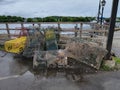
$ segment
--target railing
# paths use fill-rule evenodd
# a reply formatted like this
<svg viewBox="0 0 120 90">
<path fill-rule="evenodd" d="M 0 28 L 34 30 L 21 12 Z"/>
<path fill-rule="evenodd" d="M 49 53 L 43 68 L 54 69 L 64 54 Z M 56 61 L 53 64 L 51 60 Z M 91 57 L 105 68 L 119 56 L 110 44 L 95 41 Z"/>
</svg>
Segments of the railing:
<svg viewBox="0 0 120 90">
<path fill-rule="evenodd" d="M 15 33 L 11 33 L 11 31 L 15 31 L 14 32 L 22 30 L 24 30 L 22 29 L 29 26 L 27 25 L 32 26 L 36 26 L 40 28 L 44 27 L 44 25 L 50 26 L 53 25 L 51 26 L 55 25 L 58 31 L 61 32 L 72 32 L 75 34 L 71 35 L 66 36 L 68 37 L 64 37 L 64 35 L 61 36 L 61 40 L 68 41 L 69 39 L 69 37 L 68 36 L 73 37 L 71 36 L 76 37 L 78 37 L 86 39 L 87 37 L 87 39 L 91 39 L 96 42 L 100 44 L 99 45 L 103 44 L 101 45 L 105 48 L 106 48 L 106 44 L 107 36 L 109 29 L 109 25 L 102 25 L 102 26 L 98 24 L 94 23 L 86 22 L 17 22 L 13 23 L 11 22 L 7 22 L 5 23 L 0 23 L 0 45 L 3 45 L 5 41 L 11 39 L 14 35 L 15 37 Z M 118 42 L 119 37 L 118 36 L 120 35 L 115 35 L 119 33 L 120 33 L 120 32 L 116 32 L 114 36 L 117 36 L 114 39 L 113 47 L 117 48 L 115 47 L 119 48 L 119 46 L 120 46 Z M 65 25 L 66 26 L 68 24 L 72 24 L 73 27 L 66 27 L 66 28 L 61 25 Z M 62 43 L 63 44 L 59 43 L 59 45 L 64 46 L 66 46 L 66 44 Z M 120 29 L 120 28 L 115 28 L 115 31 L 119 31 Z M 20 26 L 9 27 L 12 25 L 18 25 Z M 6 33 L 1 33 L 2 31 L 6 31 Z M 88 27 L 90 28 L 86 28 L 86 25 L 90 26 Z M 97 35 L 97 37 L 94 37 L 94 35 Z M 86 35 L 87 33 L 88 35 L 88 36 Z"/>
<path fill-rule="evenodd" d="M 107 25 L 103 25 L 101 26 L 95 23 L 85 22 L 19 22 L 11 23 L 13 22 L 9 22 L 5 23 L 0 23 L 0 25 L 5 25 L 5 27 L 3 28 L 0 27 L 0 30 L 5 31 L 6 31 L 8 32 L 4 34 L 7 34 L 9 38 L 13 36 L 14 34 L 9 31 L 13 30 L 11 31 L 16 30 L 22 30 L 25 26 L 26 28 L 26 25 L 36 26 L 36 25 L 40 28 L 43 26 L 41 25 L 45 25 L 50 24 L 47 26 L 52 25 L 57 25 L 58 30 L 61 32 L 74 32 L 75 35 L 73 36 L 78 37 L 76 36 L 82 37 L 82 34 L 86 32 L 89 33 L 104 33 L 104 35 L 107 35 L 108 30 L 109 26 Z M 74 27 L 70 28 L 69 27 L 65 28 L 61 27 L 61 25 L 66 25 L 69 24 L 76 25 Z M 20 27 L 19 28 L 13 27 L 15 28 L 9 26 L 11 25 L 20 25 Z M 87 30 L 84 25 L 89 25 L 89 27 Z"/>
</svg>

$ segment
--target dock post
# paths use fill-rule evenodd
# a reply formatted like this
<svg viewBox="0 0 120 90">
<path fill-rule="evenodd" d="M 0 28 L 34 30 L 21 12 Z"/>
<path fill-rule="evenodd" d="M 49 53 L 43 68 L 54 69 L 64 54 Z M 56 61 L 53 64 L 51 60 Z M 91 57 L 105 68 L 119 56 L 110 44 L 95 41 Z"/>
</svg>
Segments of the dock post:
<svg viewBox="0 0 120 90">
<path fill-rule="evenodd" d="M 32 23 L 33 27 L 35 26 L 34 22 L 33 25 Z"/>
<path fill-rule="evenodd" d="M 58 21 L 58 29 L 60 30 L 61 29 L 60 24 Z"/>
<path fill-rule="evenodd" d="M 60 36 L 61 26 L 60 28 L 60 23 L 58 21 L 58 33 Z"/>
<path fill-rule="evenodd" d="M 111 15 L 110 26 L 109 30 L 107 43 L 106 48 L 108 51 L 107 56 L 106 54 L 106 59 L 109 60 L 111 59 L 110 55 L 111 57 L 111 51 L 113 38 L 115 25 L 117 12 L 119 0 L 113 0 L 113 3 Z"/>
<path fill-rule="evenodd" d="M 80 23 L 80 31 L 79 29 L 80 34 L 80 38 L 82 38 L 82 33 L 83 23 Z"/>
<path fill-rule="evenodd" d="M 60 33 L 61 31 L 60 22 L 56 23 L 58 24 L 56 38 L 57 36 L 57 43 L 59 44 L 60 42 L 59 43 L 60 39 Z M 60 46 L 60 45 L 58 45 L 58 49 Z"/>
<path fill-rule="evenodd" d="M 8 23 L 6 23 L 6 28 L 8 36 L 8 38 L 11 38 L 10 34 L 9 27 Z"/>
<path fill-rule="evenodd" d="M 38 24 L 39 28 L 41 28 L 41 24 L 39 22 Z"/>
<path fill-rule="evenodd" d="M 75 28 L 74 26 L 75 30 L 75 37 L 77 37 L 78 31 L 78 25 L 76 24 Z"/>
<path fill-rule="evenodd" d="M 22 22 L 21 24 L 21 28 L 24 28 L 24 24 Z"/>
</svg>

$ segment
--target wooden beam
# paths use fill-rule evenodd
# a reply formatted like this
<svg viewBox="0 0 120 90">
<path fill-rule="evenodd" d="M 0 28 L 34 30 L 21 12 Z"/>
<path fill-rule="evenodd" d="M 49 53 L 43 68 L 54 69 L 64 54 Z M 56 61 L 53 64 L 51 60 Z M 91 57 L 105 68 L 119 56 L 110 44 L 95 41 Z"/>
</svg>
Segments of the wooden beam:
<svg viewBox="0 0 120 90">
<path fill-rule="evenodd" d="M 8 34 L 8 38 L 10 38 L 10 34 L 9 27 L 8 23 L 6 23 L 6 29 Z"/>
</svg>

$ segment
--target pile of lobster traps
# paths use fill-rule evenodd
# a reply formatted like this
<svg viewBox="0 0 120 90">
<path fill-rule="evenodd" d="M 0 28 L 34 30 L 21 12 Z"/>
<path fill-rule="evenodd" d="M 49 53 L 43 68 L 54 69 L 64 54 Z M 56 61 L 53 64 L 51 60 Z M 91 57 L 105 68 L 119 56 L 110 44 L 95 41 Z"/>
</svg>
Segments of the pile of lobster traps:
<svg viewBox="0 0 120 90">
<path fill-rule="evenodd" d="M 86 66 L 86 69 L 88 69 L 88 72 L 91 68 L 94 69 L 99 69 L 102 59 L 106 53 L 107 52 L 95 44 L 88 43 L 88 41 L 86 42 L 85 40 L 81 39 L 78 37 L 80 39 L 74 38 L 75 39 L 68 38 L 71 40 L 67 40 L 64 44 L 64 49 L 59 46 L 62 45 L 61 42 L 61 40 L 63 44 L 63 41 L 65 41 L 60 39 L 62 39 L 61 36 L 60 31 L 55 28 L 52 27 L 44 28 L 30 27 L 30 28 L 23 29 L 25 33 L 20 33 L 23 34 L 23 35 L 14 40 L 14 42 L 15 43 L 11 43 L 12 41 L 8 41 L 6 45 L 6 49 L 9 53 L 10 52 L 9 47 L 11 48 L 11 52 L 16 53 L 22 56 L 29 58 L 33 58 L 33 68 L 71 68 L 78 68 L 83 70 Z M 19 48 L 13 46 L 18 45 Z M 23 36 L 24 37 L 24 41 L 23 39 Z M 22 47 L 22 48 L 20 47 L 21 45 Z M 19 39 L 21 39 L 22 37 L 22 40 Z M 22 41 L 23 40 L 23 43 Z M 96 52 L 98 53 L 95 53 Z"/>
</svg>

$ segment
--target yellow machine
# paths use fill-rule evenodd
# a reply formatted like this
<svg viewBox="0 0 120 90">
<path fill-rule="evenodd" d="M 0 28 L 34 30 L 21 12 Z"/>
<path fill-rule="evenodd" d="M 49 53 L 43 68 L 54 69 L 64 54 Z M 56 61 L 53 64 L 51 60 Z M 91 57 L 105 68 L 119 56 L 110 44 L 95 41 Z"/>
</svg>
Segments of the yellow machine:
<svg viewBox="0 0 120 90">
<path fill-rule="evenodd" d="M 5 50 L 8 52 L 15 53 L 19 54 L 20 53 L 24 50 L 26 43 L 25 45 L 27 38 L 26 36 L 22 36 L 22 37 L 11 40 L 5 42 Z"/>
</svg>

